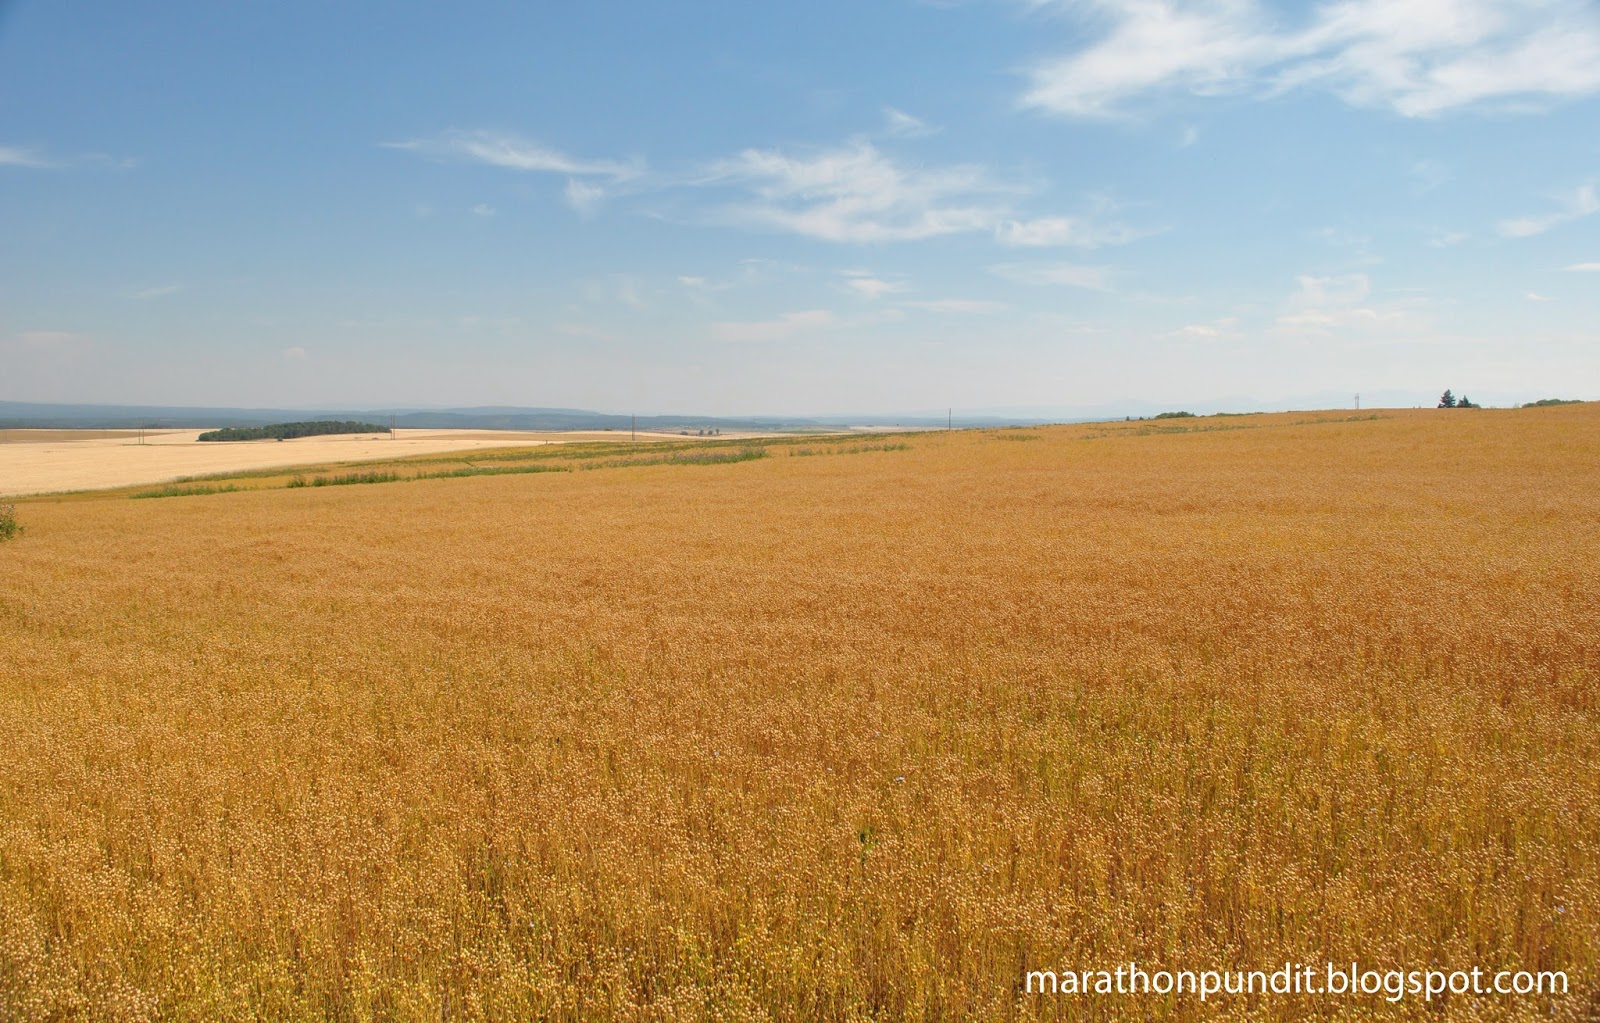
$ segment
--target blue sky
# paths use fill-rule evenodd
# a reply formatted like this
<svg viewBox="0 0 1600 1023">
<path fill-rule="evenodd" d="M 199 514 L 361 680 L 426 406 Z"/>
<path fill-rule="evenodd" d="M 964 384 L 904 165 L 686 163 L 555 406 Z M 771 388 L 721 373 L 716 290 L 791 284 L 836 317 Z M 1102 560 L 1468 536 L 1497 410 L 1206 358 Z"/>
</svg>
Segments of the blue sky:
<svg viewBox="0 0 1600 1023">
<path fill-rule="evenodd" d="M 796 414 L 931 409 L 1093 409 L 1128 399 L 1199 406 L 1346 402 L 1429 403 L 1447 385 L 1484 403 L 1600 393 L 1600 5 L 1570 0 L 1340 0 L 1317 6 L 1218 0 L 748 4 L 103 3 L 25 0 L 0 7 L 0 399 L 295 407 L 502 404 L 650 411 Z"/>
</svg>

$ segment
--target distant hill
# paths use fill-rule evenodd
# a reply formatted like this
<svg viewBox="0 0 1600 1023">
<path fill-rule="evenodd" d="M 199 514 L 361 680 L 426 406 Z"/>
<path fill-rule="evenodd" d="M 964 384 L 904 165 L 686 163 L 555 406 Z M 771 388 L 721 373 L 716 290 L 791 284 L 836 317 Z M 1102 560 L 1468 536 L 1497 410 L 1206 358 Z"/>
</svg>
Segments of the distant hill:
<svg viewBox="0 0 1600 1023">
<path fill-rule="evenodd" d="M 266 426 L 279 423 L 324 420 L 355 420 L 388 426 L 391 415 L 397 427 L 419 429 L 483 429 L 525 431 L 629 430 L 630 415 L 566 408 L 494 406 L 445 408 L 291 409 L 34 403 L 0 401 L 0 428 L 121 429 L 150 428 L 199 429 Z M 950 416 L 948 412 L 928 410 L 866 413 L 850 415 L 724 417 L 692 415 L 639 415 L 635 421 L 639 431 L 673 431 L 707 429 L 747 432 L 831 432 L 850 427 L 905 428 L 987 428 L 1123 418 L 1122 405 L 1084 410 L 1034 408 L 969 410 Z M 1139 406 L 1133 414 L 1152 414 L 1164 410 L 1162 405 Z"/>
<path fill-rule="evenodd" d="M 399 428 L 517 430 L 522 431 L 629 430 L 630 416 L 560 408 L 481 407 L 432 410 L 404 409 L 347 409 L 305 410 L 35 403 L 0 401 L 0 428 L 119 429 L 148 428 L 190 429 L 264 426 L 292 421 L 331 420 L 357 420 L 380 423 L 387 428 L 391 415 Z M 812 419 L 744 418 L 673 415 L 637 416 L 637 429 L 651 431 L 717 428 L 726 431 L 789 431 L 826 428 Z"/>
</svg>

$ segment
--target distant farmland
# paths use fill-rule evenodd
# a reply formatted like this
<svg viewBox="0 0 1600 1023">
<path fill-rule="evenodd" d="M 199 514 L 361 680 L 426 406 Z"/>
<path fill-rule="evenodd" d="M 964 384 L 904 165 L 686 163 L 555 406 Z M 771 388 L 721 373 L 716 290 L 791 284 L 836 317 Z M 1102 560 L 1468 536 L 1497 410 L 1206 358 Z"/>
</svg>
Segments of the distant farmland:
<svg viewBox="0 0 1600 1023">
<path fill-rule="evenodd" d="M 453 455 L 461 465 L 478 451 L 516 447 L 612 442 L 619 434 L 608 431 L 558 433 L 444 429 L 438 430 L 398 430 L 394 436 L 348 435 L 298 437 L 279 444 L 222 444 L 197 442 L 197 430 L 110 431 L 70 430 L 0 430 L 0 496 L 103 489 L 139 484 L 186 483 L 198 478 L 320 464 L 348 466 L 422 455 Z M 637 440 L 642 444 L 664 441 L 684 443 L 683 436 L 639 433 Z"/>
<path fill-rule="evenodd" d="M 124 493 L 15 502 L 25 534 L 0 546 L 0 1020 L 889 1020 L 1594 1019 L 1600 999 L 1600 406 L 1535 409 L 1275 415 L 726 445 L 727 459 L 599 445 L 566 458 L 571 471 L 452 473 L 440 461 L 392 460 L 336 486 L 334 470 L 212 480 L 218 492 L 139 501 Z M 1026 993 L 1027 971 L 1114 968 L 1130 961 L 1173 968 L 1275 970 L 1286 962 L 1566 971 L 1567 997 L 1389 1002 L 1380 997 L 1089 998 Z"/>
</svg>

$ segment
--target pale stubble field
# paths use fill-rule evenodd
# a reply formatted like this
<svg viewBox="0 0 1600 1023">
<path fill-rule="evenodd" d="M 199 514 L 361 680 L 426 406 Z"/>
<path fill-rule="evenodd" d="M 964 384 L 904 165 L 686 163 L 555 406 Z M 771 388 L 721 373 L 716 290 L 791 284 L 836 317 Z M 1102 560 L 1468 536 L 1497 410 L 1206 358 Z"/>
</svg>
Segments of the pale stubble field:
<svg viewBox="0 0 1600 1023">
<path fill-rule="evenodd" d="M 20 502 L 24 536 L 0 547 L 0 1019 L 772 1019 L 1594 1019 L 1600 940 L 1600 408 L 1311 414 L 911 436 L 909 449 L 744 461 L 170 498 Z M 1244 970 L 1351 958 L 1380 967 L 1560 969 L 1573 979 L 1569 997 L 1387 1003 L 1380 998 L 1129 999 L 1028 995 L 1025 971 L 1140 964 Z"/>
<path fill-rule="evenodd" d="M 357 463 L 430 454 L 458 453 L 463 455 L 515 445 L 524 446 L 618 440 L 618 432 L 602 431 L 536 432 L 454 429 L 402 429 L 390 434 L 328 435 L 295 438 L 283 441 L 199 442 L 197 430 L 18 430 L 0 430 L 0 497 L 110 488 L 162 482 L 180 478 L 330 462 Z M 639 441 L 679 441 L 679 434 L 640 433 Z"/>
</svg>

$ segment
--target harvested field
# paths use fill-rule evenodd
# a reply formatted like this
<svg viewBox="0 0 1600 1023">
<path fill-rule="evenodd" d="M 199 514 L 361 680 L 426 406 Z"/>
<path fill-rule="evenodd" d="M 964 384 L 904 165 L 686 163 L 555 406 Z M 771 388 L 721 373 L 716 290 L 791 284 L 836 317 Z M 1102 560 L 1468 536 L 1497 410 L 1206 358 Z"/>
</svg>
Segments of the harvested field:
<svg viewBox="0 0 1600 1023">
<path fill-rule="evenodd" d="M 875 448 L 785 444 L 727 463 L 634 464 L 622 453 L 596 470 L 232 492 L 189 497 L 17 501 L 25 535 L 0 545 L 0 1020 L 829 1020 L 1596 1019 L 1600 997 L 1600 405 L 1543 409 L 1279 415 L 912 435 Z M 1130 961 L 1169 968 L 1276 970 L 1285 962 L 1566 971 L 1567 996 L 1388 1001 L 1381 996 L 1090 997 L 1026 993 L 1027 970 L 1113 969 Z"/>
<path fill-rule="evenodd" d="M 339 435 L 304 437 L 281 441 L 197 442 L 199 430 L 148 430 L 141 439 L 140 431 L 16 430 L 0 431 L 0 496 L 110 488 L 167 481 L 183 477 L 331 462 L 359 462 L 427 454 L 476 451 L 495 447 L 616 440 L 618 433 L 602 431 L 541 432 L 451 429 L 400 429 L 392 440 L 389 435 Z M 677 434 L 639 433 L 639 441 L 684 439 Z"/>
</svg>

